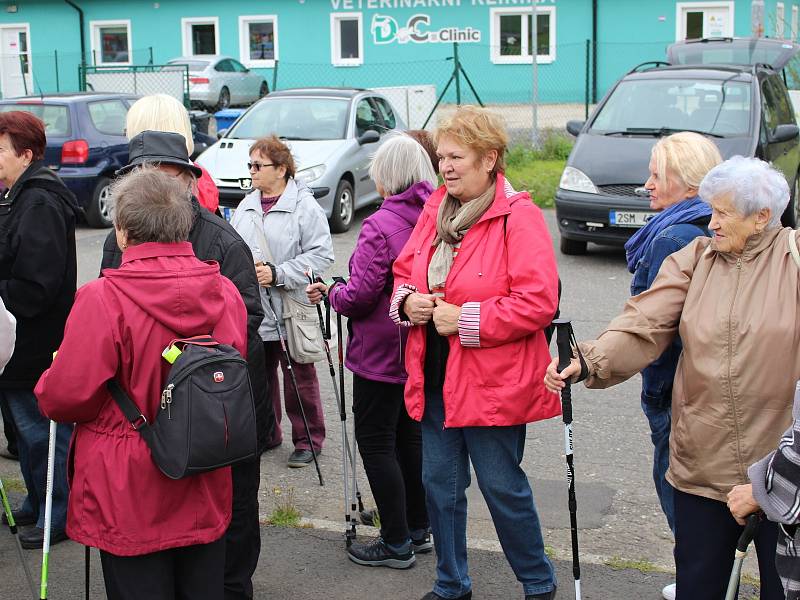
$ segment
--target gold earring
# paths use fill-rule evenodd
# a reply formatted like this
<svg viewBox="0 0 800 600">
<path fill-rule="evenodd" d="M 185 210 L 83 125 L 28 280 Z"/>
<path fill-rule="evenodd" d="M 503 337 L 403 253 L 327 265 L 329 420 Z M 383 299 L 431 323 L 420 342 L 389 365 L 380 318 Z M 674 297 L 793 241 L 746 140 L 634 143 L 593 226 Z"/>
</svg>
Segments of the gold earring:
<svg viewBox="0 0 800 600">
<path fill-rule="evenodd" d="M 127 243 L 123 243 L 122 245 L 122 249 L 123 251 L 127 249 L 128 245 Z"/>
</svg>

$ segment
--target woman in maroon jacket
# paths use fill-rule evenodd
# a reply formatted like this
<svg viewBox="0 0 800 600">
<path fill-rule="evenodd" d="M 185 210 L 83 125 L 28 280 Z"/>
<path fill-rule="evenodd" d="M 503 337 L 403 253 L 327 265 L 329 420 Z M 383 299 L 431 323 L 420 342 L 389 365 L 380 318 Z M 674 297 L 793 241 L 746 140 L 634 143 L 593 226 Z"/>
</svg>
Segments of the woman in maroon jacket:
<svg viewBox="0 0 800 600">
<path fill-rule="evenodd" d="M 66 326 L 64 339 L 50 369 L 45 372 L 35 388 L 42 412 L 56 421 L 76 422 L 68 464 L 70 488 L 67 523 L 68 536 L 80 543 L 99 548 L 109 600 L 146 598 L 153 600 L 180 598 L 222 599 L 225 557 L 224 534 L 231 518 L 231 479 L 229 467 L 172 481 L 158 470 L 142 437 L 132 429 L 105 386 L 114 377 L 151 423 L 158 410 L 162 384 L 171 366 L 160 355 L 172 339 L 211 333 L 218 341 L 246 352 L 246 311 L 236 286 L 220 274 L 217 263 L 198 261 L 187 238 L 193 219 L 188 190 L 179 180 L 147 166 L 122 178 L 114 188 L 116 235 L 123 254 L 120 269 L 106 269 L 102 277 L 80 288 Z"/>
</svg>

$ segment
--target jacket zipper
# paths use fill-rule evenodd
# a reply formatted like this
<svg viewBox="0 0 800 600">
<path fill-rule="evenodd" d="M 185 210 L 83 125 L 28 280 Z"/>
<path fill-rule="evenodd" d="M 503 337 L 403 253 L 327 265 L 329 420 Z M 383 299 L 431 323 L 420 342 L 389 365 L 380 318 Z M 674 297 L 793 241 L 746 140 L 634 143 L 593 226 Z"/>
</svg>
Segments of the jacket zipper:
<svg viewBox="0 0 800 600">
<path fill-rule="evenodd" d="M 737 457 L 738 466 L 740 471 L 740 476 L 744 478 L 742 471 L 741 448 L 741 435 L 738 418 L 738 413 L 732 385 L 732 361 L 733 343 L 732 318 L 733 320 L 734 307 L 738 293 L 741 275 L 742 265 L 742 260 L 740 256 L 736 262 L 737 275 L 735 291 L 731 305 L 729 314 L 728 335 L 728 384 L 734 421 L 734 427 L 736 435 Z"/>
</svg>

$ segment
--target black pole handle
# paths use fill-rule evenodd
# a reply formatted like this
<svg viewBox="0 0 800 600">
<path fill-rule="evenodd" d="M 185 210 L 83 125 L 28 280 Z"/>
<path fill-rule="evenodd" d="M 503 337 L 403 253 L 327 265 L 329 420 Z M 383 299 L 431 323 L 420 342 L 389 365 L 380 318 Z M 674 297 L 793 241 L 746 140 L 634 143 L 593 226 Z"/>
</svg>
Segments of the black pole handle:
<svg viewBox="0 0 800 600">
<path fill-rule="evenodd" d="M 737 542 L 737 550 L 742 553 L 746 552 L 747 548 L 757 533 L 760 520 L 760 516 L 759 513 L 753 513 L 747 517 L 746 525 Z"/>
<path fill-rule="evenodd" d="M 571 337 L 571 321 L 568 319 L 554 319 L 553 324 L 556 328 L 556 343 L 559 357 L 558 368 L 559 373 L 569 366 L 572 358 L 572 350 L 570 341 Z"/>
</svg>

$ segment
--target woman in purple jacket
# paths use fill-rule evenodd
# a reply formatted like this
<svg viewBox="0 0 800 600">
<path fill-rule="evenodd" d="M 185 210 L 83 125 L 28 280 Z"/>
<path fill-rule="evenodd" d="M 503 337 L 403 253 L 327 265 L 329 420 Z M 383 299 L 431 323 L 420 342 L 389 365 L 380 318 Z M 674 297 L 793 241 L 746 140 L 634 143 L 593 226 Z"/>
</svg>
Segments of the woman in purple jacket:
<svg viewBox="0 0 800 600">
<path fill-rule="evenodd" d="M 318 303 L 326 292 L 335 311 L 348 317 L 348 337 L 346 365 L 353 373 L 353 407 L 356 439 L 380 517 L 382 535 L 371 543 L 352 545 L 348 550 L 348 558 L 361 565 L 407 568 L 415 563 L 415 552 L 430 552 L 432 548 L 424 491 L 421 480 L 421 425 L 408 417 L 404 402 L 404 346 L 408 330 L 396 326 L 388 316 L 390 299 L 393 287 L 392 265 L 408 239 L 426 200 L 433 190 L 436 178 L 429 156 L 418 142 L 404 134 L 396 134 L 380 147 L 372 161 L 370 175 L 384 200 L 379 210 L 363 222 L 355 250 L 349 261 L 350 280 L 345 284 L 335 283 L 329 287 L 321 282 L 307 287 L 310 302 Z"/>
</svg>

